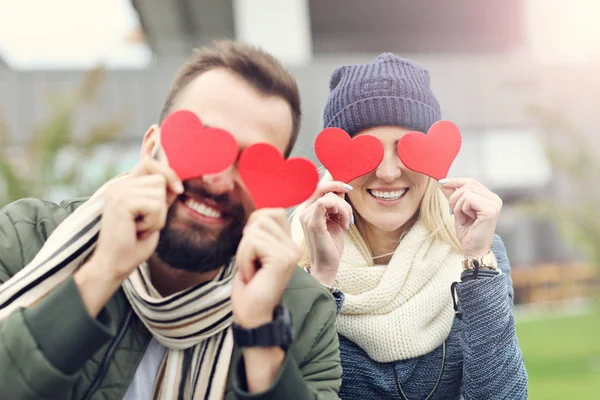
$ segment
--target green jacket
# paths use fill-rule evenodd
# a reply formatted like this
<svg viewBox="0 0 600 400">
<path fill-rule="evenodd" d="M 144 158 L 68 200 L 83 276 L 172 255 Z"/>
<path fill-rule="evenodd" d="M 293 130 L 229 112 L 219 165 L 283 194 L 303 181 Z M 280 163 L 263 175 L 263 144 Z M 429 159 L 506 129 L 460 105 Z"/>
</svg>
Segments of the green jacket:
<svg viewBox="0 0 600 400">
<path fill-rule="evenodd" d="M 72 277 L 38 303 L 27 309 L 21 309 L 0 322 L 0 399 L 78 399 L 109 400 L 123 398 L 152 336 L 132 310 L 123 292 L 119 291 L 110 301 L 97 319 L 91 318 L 87 312 Z M 245 374 L 240 348 L 234 347 L 226 391 L 225 399 L 336 399 L 341 382 L 341 370 L 337 334 L 335 328 L 336 309 L 333 296 L 321 285 L 298 267 L 287 287 L 282 300 L 290 309 L 293 315 L 296 337 L 286 356 L 278 377 L 268 392 L 251 395 L 244 391 Z M 51 233 L 84 199 L 63 202 L 59 205 L 35 199 L 24 199 L 8 205 L 0 210 L 0 286 L 31 261 Z"/>
</svg>

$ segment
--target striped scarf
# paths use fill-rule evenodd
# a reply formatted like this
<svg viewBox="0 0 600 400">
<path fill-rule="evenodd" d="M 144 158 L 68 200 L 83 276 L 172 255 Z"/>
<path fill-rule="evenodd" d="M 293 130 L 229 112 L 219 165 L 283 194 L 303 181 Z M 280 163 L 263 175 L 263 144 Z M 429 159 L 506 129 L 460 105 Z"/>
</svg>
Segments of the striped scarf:
<svg viewBox="0 0 600 400">
<path fill-rule="evenodd" d="M 231 329 L 232 311 L 230 296 L 234 268 L 233 263 L 221 269 L 214 280 L 163 298 L 152 285 L 147 264 L 143 263 L 123 282 L 122 287 L 134 311 L 156 339 L 168 348 L 159 370 L 154 386 L 154 399 L 223 399 L 233 346 L 233 338 Z M 101 196 L 102 188 L 98 192 L 59 225 L 33 260 L 25 267 L 0 287 L 0 321 L 19 308 L 31 307 L 45 297 L 77 270 L 94 249 L 101 226 L 102 211 L 104 202 Z"/>
</svg>

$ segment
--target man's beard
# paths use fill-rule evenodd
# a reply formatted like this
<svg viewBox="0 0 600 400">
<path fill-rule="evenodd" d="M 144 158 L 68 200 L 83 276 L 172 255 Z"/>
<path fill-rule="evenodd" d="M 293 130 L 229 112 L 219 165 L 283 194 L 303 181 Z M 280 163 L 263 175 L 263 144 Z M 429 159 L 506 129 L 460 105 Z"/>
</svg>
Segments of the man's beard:
<svg viewBox="0 0 600 400">
<path fill-rule="evenodd" d="M 175 203 L 169 210 L 165 227 L 161 230 L 158 244 L 156 250 L 156 255 L 164 262 L 174 268 L 199 273 L 209 272 L 229 263 L 235 254 L 241 239 L 244 226 L 245 214 L 243 207 L 239 205 L 229 208 L 231 217 L 229 225 L 219 233 L 216 239 L 211 239 L 212 234 L 199 225 L 191 225 L 186 228 L 178 228 L 173 226 L 172 221 L 175 217 L 176 211 Z"/>
</svg>

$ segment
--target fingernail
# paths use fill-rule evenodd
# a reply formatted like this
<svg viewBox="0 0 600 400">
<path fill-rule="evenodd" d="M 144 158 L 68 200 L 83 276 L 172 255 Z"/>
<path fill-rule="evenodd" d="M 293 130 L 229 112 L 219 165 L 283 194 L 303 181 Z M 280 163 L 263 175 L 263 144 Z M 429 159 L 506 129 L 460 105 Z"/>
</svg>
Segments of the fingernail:
<svg viewBox="0 0 600 400">
<path fill-rule="evenodd" d="M 347 190 L 353 190 L 353 187 L 352 186 L 348 184 L 344 184 L 344 188 Z"/>
<path fill-rule="evenodd" d="M 350 217 L 350 224 L 354 224 L 354 217 L 352 214 Z"/>
<path fill-rule="evenodd" d="M 449 207 L 450 215 L 453 215 L 453 211 L 452 207 Z"/>
<path fill-rule="evenodd" d="M 440 180 L 439 179 L 439 183 L 442 185 L 447 184 L 449 181 L 449 179 L 445 178 Z"/>
<path fill-rule="evenodd" d="M 181 182 L 177 182 L 176 184 L 175 182 L 175 189 L 177 193 L 182 193 L 184 192 L 184 188 L 182 183 Z"/>
</svg>

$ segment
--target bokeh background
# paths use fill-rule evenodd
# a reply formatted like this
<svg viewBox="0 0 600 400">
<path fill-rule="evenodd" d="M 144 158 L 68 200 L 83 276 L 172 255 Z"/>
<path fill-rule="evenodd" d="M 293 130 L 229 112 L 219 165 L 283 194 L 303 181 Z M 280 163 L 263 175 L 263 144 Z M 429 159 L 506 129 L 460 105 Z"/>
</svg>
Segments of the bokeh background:
<svg viewBox="0 0 600 400">
<path fill-rule="evenodd" d="M 280 58 L 299 80 L 303 104 L 302 132 L 294 154 L 315 159 L 311 143 L 322 127 L 321 112 L 327 96 L 329 75 L 340 64 L 368 62 L 381 52 L 392 52 L 424 64 L 431 72 L 433 88 L 442 106 L 443 116 L 459 125 L 465 143 L 449 175 L 477 178 L 501 196 L 505 204 L 498 229 L 507 246 L 513 269 L 517 327 L 530 378 L 531 399 L 593 399 L 600 393 L 600 313 L 598 305 L 598 277 L 600 269 L 600 193 L 598 189 L 600 144 L 600 3 L 596 0 L 55 0 L 0 0 L 0 207 L 20 197 L 34 196 L 56 201 L 75 196 L 87 196 L 109 177 L 129 169 L 137 162 L 142 135 L 155 122 L 172 79 L 193 48 L 211 43 L 215 39 L 232 38 L 260 45 Z"/>
</svg>

